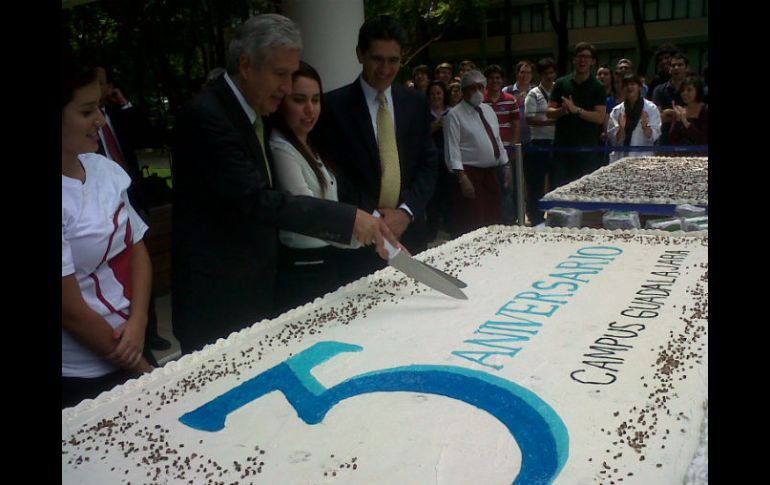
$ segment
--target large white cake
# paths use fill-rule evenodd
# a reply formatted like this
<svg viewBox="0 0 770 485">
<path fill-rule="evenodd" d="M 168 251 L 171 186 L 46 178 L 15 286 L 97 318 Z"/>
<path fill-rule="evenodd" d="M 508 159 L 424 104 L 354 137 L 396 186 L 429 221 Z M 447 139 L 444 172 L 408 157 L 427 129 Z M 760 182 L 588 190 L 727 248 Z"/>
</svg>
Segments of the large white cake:
<svg viewBox="0 0 770 485">
<path fill-rule="evenodd" d="M 597 170 L 550 192 L 541 199 L 542 202 L 564 204 L 579 202 L 591 202 L 617 204 L 675 205 L 687 204 L 708 206 L 708 157 L 626 157 Z"/>
<path fill-rule="evenodd" d="M 481 229 L 422 254 L 420 258 L 466 281 L 468 300 L 454 300 L 415 282 L 390 267 L 271 321 L 262 322 L 62 413 L 62 483 L 247 483 L 290 484 L 334 483 L 441 484 L 660 484 L 707 482 L 708 238 L 704 233 L 681 233 L 510 228 L 499 226 Z"/>
</svg>

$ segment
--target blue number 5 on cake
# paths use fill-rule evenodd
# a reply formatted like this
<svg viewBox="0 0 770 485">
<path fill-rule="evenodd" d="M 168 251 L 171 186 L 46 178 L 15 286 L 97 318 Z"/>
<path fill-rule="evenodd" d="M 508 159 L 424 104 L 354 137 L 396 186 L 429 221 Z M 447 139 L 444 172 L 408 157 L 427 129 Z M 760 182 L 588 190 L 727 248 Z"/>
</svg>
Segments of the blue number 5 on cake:
<svg viewBox="0 0 770 485">
<path fill-rule="evenodd" d="M 516 441 L 521 451 L 522 461 L 519 473 L 513 480 L 513 485 L 551 484 L 564 465 L 568 455 L 568 432 L 559 415 L 545 402 L 532 392 L 514 383 L 480 371 L 451 366 L 413 365 L 386 369 L 355 376 L 327 389 L 309 373 L 312 368 L 343 352 L 355 352 L 363 350 L 361 346 L 329 341 L 318 343 L 268 370 L 241 384 L 194 410 L 180 417 L 181 422 L 195 429 L 206 431 L 219 431 L 224 428 L 227 415 L 245 405 L 275 390 L 282 392 L 304 422 L 311 425 L 320 423 L 331 408 L 344 399 L 373 392 L 397 392 L 402 391 L 435 394 L 465 402 L 487 412 L 504 424 Z"/>
</svg>

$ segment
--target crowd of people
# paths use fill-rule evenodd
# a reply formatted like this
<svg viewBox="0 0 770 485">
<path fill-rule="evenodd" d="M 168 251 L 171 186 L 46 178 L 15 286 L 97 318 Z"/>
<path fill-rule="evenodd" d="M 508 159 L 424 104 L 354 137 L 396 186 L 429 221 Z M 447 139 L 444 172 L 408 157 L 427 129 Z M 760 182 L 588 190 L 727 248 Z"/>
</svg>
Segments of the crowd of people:
<svg viewBox="0 0 770 485">
<path fill-rule="evenodd" d="M 602 145 L 614 146 L 611 161 L 626 155 L 630 147 L 672 144 L 707 145 L 707 92 L 702 80 L 688 76 L 686 56 L 665 46 L 658 53 L 659 73 L 648 87 L 625 58 L 613 70 L 601 65 L 594 76 L 596 48 L 582 41 L 575 48 L 574 71 L 559 78 L 553 58 L 518 62 L 510 86 L 500 65 L 489 65 L 481 72 L 471 60 L 460 63 L 456 76 L 451 63 L 414 67 L 409 84 L 397 82 L 407 33 L 390 15 L 368 18 L 359 30 L 356 54 L 362 71 L 350 84 L 326 93 L 316 68 L 301 60 L 302 38 L 296 23 L 281 15 L 265 14 L 250 18 L 240 26 L 228 48 L 226 68 L 212 73 L 178 115 L 171 142 L 173 187 L 172 306 L 173 331 L 186 354 L 263 319 L 271 318 L 385 266 L 388 256 L 384 241 L 418 254 L 443 231 L 455 237 L 484 225 L 504 223 L 539 224 L 543 217 L 535 205 L 544 193 L 607 164 Z M 153 367 L 145 336 L 152 312 L 151 263 L 142 238 L 148 230 L 135 162 L 127 163 L 128 143 L 115 140 L 103 107 L 113 97 L 120 112 L 131 107 L 122 93 L 99 87 L 105 72 L 65 58 L 62 93 L 62 407 L 72 405 Z M 511 163 L 517 143 L 524 146 L 524 181 L 515 181 Z M 526 187 L 525 220 L 516 220 L 516 182 Z"/>
</svg>

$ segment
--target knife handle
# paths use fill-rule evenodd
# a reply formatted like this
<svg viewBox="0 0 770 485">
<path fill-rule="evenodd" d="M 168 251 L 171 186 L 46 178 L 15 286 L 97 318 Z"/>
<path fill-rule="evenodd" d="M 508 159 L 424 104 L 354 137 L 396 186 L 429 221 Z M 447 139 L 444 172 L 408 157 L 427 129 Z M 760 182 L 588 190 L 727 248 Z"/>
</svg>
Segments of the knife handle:
<svg viewBox="0 0 770 485">
<path fill-rule="evenodd" d="M 400 248 L 397 248 L 392 245 L 388 240 L 383 238 L 383 241 L 385 249 L 387 250 L 389 259 L 391 259 L 397 255 L 400 251 Z"/>
</svg>

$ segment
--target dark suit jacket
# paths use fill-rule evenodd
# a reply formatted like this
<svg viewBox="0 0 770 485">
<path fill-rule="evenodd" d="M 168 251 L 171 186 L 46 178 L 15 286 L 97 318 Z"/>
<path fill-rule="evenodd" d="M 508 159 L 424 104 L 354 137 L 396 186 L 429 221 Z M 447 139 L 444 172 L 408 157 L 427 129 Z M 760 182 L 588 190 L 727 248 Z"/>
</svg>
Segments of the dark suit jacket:
<svg viewBox="0 0 770 485">
<path fill-rule="evenodd" d="M 295 196 L 269 188 L 264 158 L 252 125 L 223 76 L 190 101 L 178 115 L 172 143 L 172 174 L 173 180 L 172 311 L 174 331 L 185 353 L 272 315 L 278 229 L 284 229 L 341 243 L 350 242 L 356 207 L 309 197 Z"/>
<path fill-rule="evenodd" d="M 108 104 L 105 109 L 120 147 L 127 170 L 132 182 L 128 190 L 129 199 L 134 209 L 149 210 L 149 203 L 142 182 L 142 177 L 136 154 L 138 124 L 136 108 L 132 107 L 123 110 L 120 106 Z M 104 147 L 100 144 L 98 153 L 105 155 Z"/>
<path fill-rule="evenodd" d="M 360 82 L 357 78 L 353 83 L 325 94 L 321 123 L 324 135 L 334 153 L 334 163 L 344 180 L 341 186 L 340 200 L 351 203 L 370 213 L 377 208 L 381 182 L 381 166 L 375 132 Z M 396 135 L 401 177 L 401 190 L 399 204 L 404 203 L 413 211 L 414 220 L 402 237 L 402 243 L 413 252 L 421 251 L 427 246 L 424 214 L 425 208 L 434 191 L 437 174 L 437 152 L 431 136 L 431 118 L 429 104 L 422 93 L 393 83 L 392 92 Z"/>
</svg>

